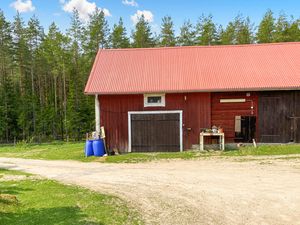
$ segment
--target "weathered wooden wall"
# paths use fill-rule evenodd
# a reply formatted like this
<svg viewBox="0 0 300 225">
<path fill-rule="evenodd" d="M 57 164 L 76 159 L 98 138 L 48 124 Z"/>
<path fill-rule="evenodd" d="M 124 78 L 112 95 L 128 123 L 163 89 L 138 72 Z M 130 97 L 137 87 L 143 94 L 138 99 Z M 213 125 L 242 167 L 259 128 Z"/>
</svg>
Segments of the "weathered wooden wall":
<svg viewBox="0 0 300 225">
<path fill-rule="evenodd" d="M 300 142 L 300 111 L 300 91 L 273 91 L 271 92 L 250 92 L 250 96 L 246 96 L 246 92 L 203 93 L 188 93 L 166 94 L 166 107 L 144 107 L 144 100 L 143 95 L 139 94 L 133 95 L 104 95 L 99 97 L 101 108 L 101 125 L 106 126 L 107 144 L 110 149 L 117 148 L 122 151 L 126 151 L 128 147 L 128 111 L 144 111 L 167 110 L 183 110 L 183 141 L 185 150 L 190 148 L 192 144 L 198 144 L 199 138 L 199 133 L 202 128 L 207 128 L 213 125 L 224 127 L 226 142 L 234 142 L 235 134 L 235 116 L 256 116 L 256 139 L 260 142 L 279 142 L 283 143 L 288 142 L 293 139 L 296 142 Z M 220 103 L 220 99 L 227 99 L 230 98 L 245 98 L 247 102 L 241 103 Z M 288 117 L 297 117 L 298 119 L 291 119 Z"/>
<path fill-rule="evenodd" d="M 107 138 L 107 144 L 110 149 L 117 148 L 124 152 L 128 147 L 128 111 L 143 111 L 166 110 L 183 110 L 183 138 L 184 148 L 186 149 L 190 148 L 192 144 L 198 144 L 199 138 L 199 133 L 202 127 L 203 128 L 211 127 L 211 93 L 180 93 L 178 94 L 166 94 L 166 107 L 144 107 L 144 100 L 143 95 L 139 94 L 135 95 L 105 95 L 99 96 L 101 112 L 101 125 L 105 126 Z"/>
<path fill-rule="evenodd" d="M 223 127 L 225 133 L 225 137 L 227 142 L 234 142 L 235 134 L 235 116 L 256 116 L 258 115 L 257 111 L 258 99 L 257 93 L 253 92 L 249 92 L 251 96 L 247 97 L 246 94 L 247 92 L 226 92 L 222 93 L 212 93 L 211 96 L 212 102 L 211 106 L 212 106 L 211 124 L 214 125 Z M 246 102 L 242 103 L 220 103 L 220 99 L 240 99 L 246 99 Z M 251 106 L 254 106 L 252 111 Z"/>
</svg>

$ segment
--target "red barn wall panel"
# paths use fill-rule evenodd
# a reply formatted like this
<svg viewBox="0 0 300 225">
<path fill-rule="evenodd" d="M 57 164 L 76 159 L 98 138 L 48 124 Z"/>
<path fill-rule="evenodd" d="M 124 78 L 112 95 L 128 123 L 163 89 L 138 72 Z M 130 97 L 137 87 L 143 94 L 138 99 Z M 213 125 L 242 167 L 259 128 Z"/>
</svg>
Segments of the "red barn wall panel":
<svg viewBox="0 0 300 225">
<path fill-rule="evenodd" d="M 199 140 L 199 133 L 202 128 L 211 127 L 211 93 L 177 93 L 175 94 L 166 94 L 166 107 L 144 107 L 144 98 L 142 94 L 128 95 L 105 95 L 99 96 L 100 106 L 101 125 L 105 127 L 107 144 L 109 149 L 117 148 L 122 151 L 127 150 L 128 146 L 128 111 L 144 111 L 167 110 L 183 110 L 183 136 L 184 148 L 186 149 L 190 148 L 192 144 L 198 144 Z"/>
<path fill-rule="evenodd" d="M 256 116 L 257 118 L 258 112 L 258 97 L 257 93 L 253 92 L 247 92 L 251 95 L 246 97 L 246 92 L 228 92 L 224 93 L 212 93 L 211 102 L 212 100 L 211 107 L 211 124 L 213 125 L 220 126 L 224 128 L 225 137 L 227 142 L 233 142 L 235 137 L 235 116 Z M 220 103 L 220 99 L 246 99 L 246 102 L 242 103 Z M 256 136 L 258 136 L 258 127 L 257 125 L 258 121 L 258 117 L 256 120 Z M 252 111 L 251 106 L 254 106 Z"/>
</svg>

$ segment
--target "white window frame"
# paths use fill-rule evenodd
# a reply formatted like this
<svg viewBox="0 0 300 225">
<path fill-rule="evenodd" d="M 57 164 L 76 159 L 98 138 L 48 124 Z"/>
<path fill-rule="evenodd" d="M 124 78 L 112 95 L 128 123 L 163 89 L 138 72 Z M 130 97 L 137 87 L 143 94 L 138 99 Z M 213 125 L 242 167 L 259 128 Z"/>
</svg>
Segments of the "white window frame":
<svg viewBox="0 0 300 225">
<path fill-rule="evenodd" d="M 144 94 L 144 107 L 165 107 L 165 94 Z M 148 97 L 161 97 L 161 102 L 159 103 L 148 103 Z"/>
<path fill-rule="evenodd" d="M 169 114 L 174 113 L 179 114 L 179 132 L 180 148 L 180 152 L 184 151 L 183 150 L 183 115 L 182 117 L 183 111 L 181 110 L 165 110 L 163 111 L 129 111 L 128 114 L 128 152 L 131 152 L 131 115 L 136 114 Z"/>
</svg>

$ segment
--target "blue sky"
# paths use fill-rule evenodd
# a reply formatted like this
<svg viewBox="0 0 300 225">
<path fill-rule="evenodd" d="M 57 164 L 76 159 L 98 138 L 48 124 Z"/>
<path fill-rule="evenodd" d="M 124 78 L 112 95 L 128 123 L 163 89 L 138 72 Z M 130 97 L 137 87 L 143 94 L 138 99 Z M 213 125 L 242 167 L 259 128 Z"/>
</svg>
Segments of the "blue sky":
<svg viewBox="0 0 300 225">
<path fill-rule="evenodd" d="M 239 13 L 250 17 L 251 21 L 257 25 L 260 20 L 267 9 L 271 9 L 277 16 L 282 10 L 288 15 L 293 15 L 298 19 L 300 16 L 300 0 L 287 0 L 283 1 L 271 0 L 212 0 L 208 1 L 202 0 L 0 0 L 0 6 L 8 20 L 12 20 L 17 8 L 22 12 L 22 16 L 26 22 L 34 14 L 40 19 L 41 23 L 45 29 L 54 21 L 60 28 L 63 32 L 69 26 L 70 18 L 70 12 L 73 7 L 78 7 L 83 21 L 86 21 L 87 13 L 93 11 L 95 7 L 105 10 L 110 27 L 118 21 L 119 17 L 122 17 L 129 33 L 133 29 L 135 18 L 142 14 L 148 19 L 152 26 L 154 31 L 158 31 L 162 17 L 169 14 L 173 19 L 177 33 L 185 19 L 189 19 L 195 24 L 199 16 L 203 13 L 207 15 L 211 13 L 214 17 L 214 21 L 219 24 L 225 25 Z"/>
</svg>

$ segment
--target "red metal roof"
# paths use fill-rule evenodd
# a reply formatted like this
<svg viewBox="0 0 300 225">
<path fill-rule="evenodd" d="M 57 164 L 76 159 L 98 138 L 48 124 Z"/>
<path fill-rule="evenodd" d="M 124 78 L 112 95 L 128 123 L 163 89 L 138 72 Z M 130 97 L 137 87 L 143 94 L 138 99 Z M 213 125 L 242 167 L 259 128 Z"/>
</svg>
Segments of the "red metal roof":
<svg viewBox="0 0 300 225">
<path fill-rule="evenodd" d="M 300 89 L 300 42 L 293 43 L 259 44 L 246 45 L 177 47 L 161 48 L 133 49 L 107 49 L 99 50 L 85 89 L 85 94 L 110 94 L 170 92 L 205 92 L 251 90 L 267 90 Z"/>
</svg>

